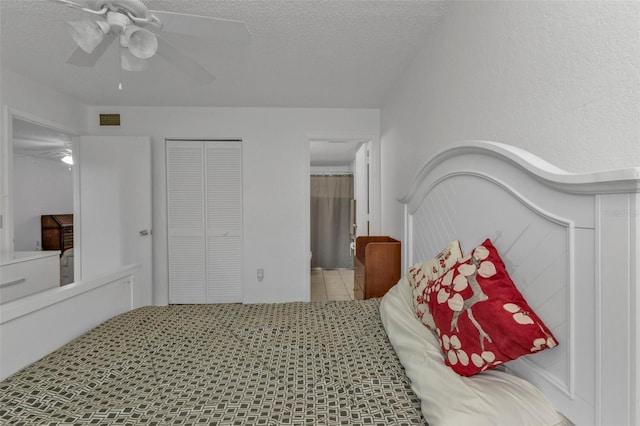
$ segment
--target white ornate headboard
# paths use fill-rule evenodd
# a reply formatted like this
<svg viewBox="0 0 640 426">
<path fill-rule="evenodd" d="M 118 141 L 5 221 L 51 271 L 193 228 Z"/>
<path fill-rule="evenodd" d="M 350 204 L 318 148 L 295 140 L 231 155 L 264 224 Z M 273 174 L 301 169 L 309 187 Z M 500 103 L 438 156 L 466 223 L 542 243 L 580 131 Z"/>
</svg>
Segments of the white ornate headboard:
<svg viewBox="0 0 640 426">
<path fill-rule="evenodd" d="M 500 253 L 512 278 L 529 303 L 561 342 L 558 347 L 513 361 L 506 366 L 510 372 L 528 379 L 544 392 L 558 410 L 576 424 L 632 425 L 640 423 L 640 193 L 640 168 L 585 174 L 568 173 L 523 150 L 507 145 L 489 142 L 464 142 L 440 152 L 421 169 L 407 195 L 401 201 L 405 204 L 404 247 L 404 271 L 410 265 L 433 257 L 453 239 L 460 240 L 464 254 L 490 237 Z"/>
</svg>

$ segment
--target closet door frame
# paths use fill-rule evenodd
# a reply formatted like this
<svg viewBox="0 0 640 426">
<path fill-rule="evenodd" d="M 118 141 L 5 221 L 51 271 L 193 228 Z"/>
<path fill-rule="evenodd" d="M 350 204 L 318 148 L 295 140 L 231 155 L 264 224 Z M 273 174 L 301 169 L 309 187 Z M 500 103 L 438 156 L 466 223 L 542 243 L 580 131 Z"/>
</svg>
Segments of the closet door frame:
<svg viewBox="0 0 640 426">
<path fill-rule="evenodd" d="M 167 245 L 169 281 L 169 303 L 231 303 L 242 302 L 243 291 L 242 278 L 242 145 L 240 140 L 216 140 L 166 139 L 167 182 Z M 223 173 L 215 177 L 218 171 Z M 223 219 L 216 223 L 219 217 Z"/>
</svg>

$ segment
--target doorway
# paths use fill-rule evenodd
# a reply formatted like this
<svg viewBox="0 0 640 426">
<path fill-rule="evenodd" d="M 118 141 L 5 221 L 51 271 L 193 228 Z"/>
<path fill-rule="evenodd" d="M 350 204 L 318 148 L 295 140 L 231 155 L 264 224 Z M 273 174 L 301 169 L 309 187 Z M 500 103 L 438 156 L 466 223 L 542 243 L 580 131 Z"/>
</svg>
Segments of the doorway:
<svg viewBox="0 0 640 426">
<path fill-rule="evenodd" d="M 360 139 L 354 140 L 312 140 L 310 147 L 310 197 L 311 301 L 346 300 L 353 300 L 353 254 L 355 238 L 360 235 L 368 235 L 369 197 L 369 170 L 368 163 L 369 141 Z"/>
<path fill-rule="evenodd" d="M 311 252 L 313 253 L 311 265 L 312 269 L 353 269 L 353 259 L 350 246 L 353 236 L 352 231 L 354 220 L 351 210 L 354 203 L 354 195 L 353 174 L 348 173 L 342 174 L 335 174 L 312 174 L 310 179 L 311 199 Z"/>
</svg>

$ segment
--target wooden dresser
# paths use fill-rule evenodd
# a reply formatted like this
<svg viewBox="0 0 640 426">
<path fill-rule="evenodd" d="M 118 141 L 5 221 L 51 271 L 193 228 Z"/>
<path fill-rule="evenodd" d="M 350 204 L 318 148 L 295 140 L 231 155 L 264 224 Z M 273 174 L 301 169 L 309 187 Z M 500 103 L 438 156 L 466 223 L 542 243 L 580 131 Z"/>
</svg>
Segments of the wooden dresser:
<svg viewBox="0 0 640 426">
<path fill-rule="evenodd" d="M 42 250 L 60 250 L 62 254 L 66 250 L 73 247 L 74 238 L 73 229 L 73 214 L 61 214 L 57 215 L 41 215 L 41 228 Z"/>
<path fill-rule="evenodd" d="M 356 249 L 354 259 L 354 299 L 365 299 L 383 296 L 391 287 L 397 283 L 401 276 L 401 245 L 399 241 L 387 236 L 362 236 L 356 238 Z"/>
</svg>

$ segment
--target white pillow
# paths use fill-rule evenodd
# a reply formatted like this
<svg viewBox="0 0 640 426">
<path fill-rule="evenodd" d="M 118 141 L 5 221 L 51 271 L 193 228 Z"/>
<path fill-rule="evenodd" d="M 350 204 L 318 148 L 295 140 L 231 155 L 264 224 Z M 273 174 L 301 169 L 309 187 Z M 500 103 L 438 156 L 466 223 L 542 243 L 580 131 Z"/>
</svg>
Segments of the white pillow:
<svg viewBox="0 0 640 426">
<path fill-rule="evenodd" d="M 444 364 L 444 360 L 437 337 L 415 317 L 412 302 L 412 293 L 405 276 L 400 282 L 388 291 L 381 301 L 380 311 L 383 324 L 390 340 L 412 384 L 412 388 L 421 401 L 422 414 L 430 426 L 447 425 L 560 425 L 567 424 L 565 418 L 558 413 L 544 395 L 530 382 L 501 371 L 489 371 L 470 377 L 460 376 Z"/>
</svg>

